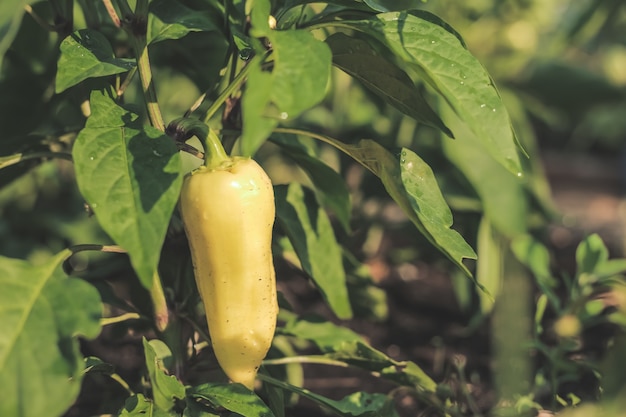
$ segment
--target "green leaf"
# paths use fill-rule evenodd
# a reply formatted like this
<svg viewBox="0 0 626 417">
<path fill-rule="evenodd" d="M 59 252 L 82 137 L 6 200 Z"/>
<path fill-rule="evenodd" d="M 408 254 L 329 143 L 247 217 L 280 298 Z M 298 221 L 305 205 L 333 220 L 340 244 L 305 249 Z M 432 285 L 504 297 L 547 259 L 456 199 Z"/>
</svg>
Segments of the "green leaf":
<svg viewBox="0 0 626 417">
<path fill-rule="evenodd" d="M 148 17 L 148 23 L 147 40 L 148 44 L 154 44 L 161 41 L 169 39 L 179 39 L 191 32 L 205 32 L 218 30 L 218 28 L 213 20 L 213 15 L 210 11 L 202 10 L 193 10 L 175 1 L 169 0 L 155 0 L 150 5 L 150 13 Z"/>
<path fill-rule="evenodd" d="M 364 338 L 346 327 L 338 326 L 333 323 L 328 321 L 321 317 L 311 315 L 300 317 L 289 321 L 282 327 L 277 330 L 282 333 L 293 336 L 313 342 L 323 352 L 333 352 L 341 347 L 344 343 L 359 342 L 364 342 Z"/>
<path fill-rule="evenodd" d="M 59 57 L 55 91 L 59 93 L 89 78 L 102 77 L 126 72 L 135 67 L 135 60 L 114 57 L 113 49 L 107 39 L 100 32 L 90 29 L 83 29 L 75 32 L 63 40 L 60 47 L 61 53 Z"/>
<path fill-rule="evenodd" d="M 412 362 L 408 361 L 396 361 L 365 343 L 360 341 L 350 341 L 342 344 L 339 349 L 332 353 L 328 353 L 326 356 L 369 371 L 379 373 L 382 378 L 388 379 L 405 386 L 409 386 L 422 391 L 434 392 L 436 389 L 436 384 L 419 366 Z"/>
<path fill-rule="evenodd" d="M 350 230 L 351 205 L 350 198 L 350 194 L 344 179 L 337 172 L 321 161 L 317 153 L 304 143 L 302 138 L 294 135 L 273 134 L 272 141 L 280 145 L 286 152 L 306 173 L 311 180 L 315 187 L 315 191 L 322 205 L 334 213 L 346 232 Z"/>
<path fill-rule="evenodd" d="M 251 69 L 242 101 L 243 129 L 241 140 L 241 147 L 243 155 L 252 155 L 269 136 L 272 130 L 280 121 L 296 117 L 306 110 L 319 103 L 325 96 L 331 68 L 331 54 L 328 46 L 309 32 L 301 30 L 279 31 L 272 30 L 267 33 L 273 49 L 274 64 L 271 72 L 265 72 L 258 63 Z"/>
<path fill-rule="evenodd" d="M 401 152 L 400 167 L 400 176 L 406 197 L 418 219 L 427 232 L 426 236 L 431 238 L 439 248 L 444 248 L 454 262 L 461 264 L 463 258 L 475 259 L 474 251 L 465 241 L 460 234 L 451 228 L 453 221 L 452 214 L 440 190 L 433 172 L 429 165 L 411 150 L 403 148 Z M 392 185 L 399 188 L 399 184 Z"/>
<path fill-rule="evenodd" d="M 555 288 L 557 283 L 552 276 L 550 265 L 550 253 L 546 247 L 530 235 L 524 234 L 514 239 L 511 243 L 511 248 L 517 259 L 530 269 L 537 280 L 549 287 Z"/>
<path fill-rule="evenodd" d="M 268 138 L 272 131 L 279 123 L 278 117 L 266 117 L 265 113 L 265 109 L 271 99 L 272 87 L 272 74 L 262 70 L 260 61 L 252 60 L 249 64 L 251 69 L 250 70 L 244 93 L 241 102 L 243 123 L 241 140 L 243 153 L 251 155 L 255 153 L 259 146 Z"/>
<path fill-rule="evenodd" d="M 465 176 L 479 196 L 483 206 L 484 213 L 489 220 L 493 228 L 511 239 L 527 232 L 528 215 L 528 198 L 524 186 L 524 178 L 510 173 L 487 152 L 482 143 L 458 118 L 448 107 L 442 106 L 440 113 L 446 122 L 456 134 L 457 140 L 442 140 L 444 153 L 450 160 Z"/>
<path fill-rule="evenodd" d="M 319 135 L 314 136 L 336 147 L 350 156 L 381 179 L 387 191 L 423 235 L 469 276 L 472 276 L 468 269 L 463 263 L 463 259 L 476 259 L 476 254 L 459 233 L 449 227 L 452 225 L 452 216 L 449 208 L 441 193 L 433 173 L 429 166 L 413 152 L 407 149 L 402 149 L 400 160 L 379 144 L 369 139 L 363 139 L 354 145 L 344 143 L 330 137 Z"/>
<path fill-rule="evenodd" d="M 205 383 L 188 389 L 187 394 L 190 398 L 207 400 L 215 407 L 225 409 L 246 417 L 272 417 L 275 415 L 256 394 L 240 384 Z"/>
<path fill-rule="evenodd" d="M 25 10 L 25 6 L 32 1 L 20 0 L 3 0 L 0 4 L 0 68 L 2 65 L 3 57 L 11 45 L 19 29 Z"/>
<path fill-rule="evenodd" d="M 577 276 L 584 274 L 593 274 L 598 267 L 608 261 L 609 254 L 607 248 L 599 235 L 594 233 L 583 240 L 578 246 L 576 252 L 577 272 Z"/>
<path fill-rule="evenodd" d="M 171 353 L 165 344 L 159 340 L 155 340 L 147 341 L 144 337 L 143 344 L 146 364 L 152 388 L 152 393 L 154 402 L 158 408 L 167 411 L 173 408 L 176 398 L 181 399 L 185 398 L 185 387 L 175 376 L 167 374 L 167 370 L 163 363 L 163 356 L 171 356 Z"/>
<path fill-rule="evenodd" d="M 147 399 L 141 394 L 136 394 L 126 399 L 124 407 L 118 416 L 123 417 L 172 417 L 168 412 L 158 408 L 153 402 Z"/>
<path fill-rule="evenodd" d="M 352 316 L 346 284 L 346 278 L 342 260 L 342 250 L 336 240 L 332 226 L 325 211 L 319 206 L 313 193 L 295 182 L 288 185 L 275 186 L 276 206 L 277 218 L 290 240 L 300 260 L 303 269 L 313 280 L 330 307 L 339 318 L 346 319 Z"/>
<path fill-rule="evenodd" d="M 413 387 L 417 389 L 434 392 L 436 384 L 421 368 L 412 362 L 404 361 L 396 361 L 379 351 L 368 345 L 362 337 L 346 327 L 339 326 L 315 316 L 307 316 L 288 321 L 279 331 L 283 333 L 313 342 L 329 358 L 370 371 L 380 373 L 381 377 L 388 379 L 400 384 Z"/>
<path fill-rule="evenodd" d="M 383 394 L 376 393 L 372 394 L 364 392 L 356 392 L 349 395 L 338 401 L 314 393 L 307 389 L 301 388 L 276 379 L 268 376 L 263 376 L 262 379 L 274 385 L 302 396 L 320 405 L 334 414 L 343 417 L 352 417 L 356 416 L 365 417 L 398 417 L 393 402 L 390 398 Z"/>
<path fill-rule="evenodd" d="M 513 174 L 520 172 L 521 168 L 518 151 L 522 150 L 514 134 L 508 113 L 490 77 L 482 65 L 464 46 L 454 33 L 431 21 L 406 12 L 381 13 L 373 20 L 342 22 L 342 26 L 346 23 L 387 45 L 400 60 L 419 74 L 420 78 L 440 94 L 465 123 L 475 134 L 489 154 Z M 453 126 L 452 131 L 459 137 Z"/>
<path fill-rule="evenodd" d="M 325 40 L 333 52 L 333 62 L 336 66 L 360 81 L 366 87 L 403 113 L 422 123 L 438 128 L 448 136 L 453 137 L 452 133 L 430 106 L 408 75 L 401 69 L 383 57 L 367 42 L 361 39 L 350 37 L 341 33 L 335 33 Z"/>
<path fill-rule="evenodd" d="M 94 338 L 99 334 L 102 309 L 98 293 L 91 285 L 79 279 L 67 278 L 59 265 L 70 256 L 70 250 L 65 250 L 41 265 L 36 266 L 21 260 L 0 257 L 0 357 L 0 383 L 1 389 L 0 416 L 33 417 L 47 415 L 54 416 L 63 414 L 77 398 L 80 390 L 84 365 L 76 336 L 80 335 L 89 338 Z"/>
<path fill-rule="evenodd" d="M 92 114 L 87 121 L 86 126 L 77 136 L 73 151 L 77 180 L 80 191 L 90 205 L 103 229 L 112 237 L 114 241 L 128 251 L 132 264 L 144 287 L 150 288 L 171 215 L 177 202 L 182 181 L 180 173 L 180 156 L 172 140 L 161 132 L 149 126 L 143 126 L 136 115 L 116 105 L 112 100 L 98 92 L 93 92 L 91 96 Z"/>
</svg>

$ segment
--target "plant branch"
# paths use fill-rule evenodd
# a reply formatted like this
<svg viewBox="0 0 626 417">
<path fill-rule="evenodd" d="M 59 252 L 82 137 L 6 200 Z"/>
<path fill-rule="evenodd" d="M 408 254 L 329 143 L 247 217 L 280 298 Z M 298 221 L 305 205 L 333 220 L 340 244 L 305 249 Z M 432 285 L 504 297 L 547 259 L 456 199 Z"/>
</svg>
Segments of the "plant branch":
<svg viewBox="0 0 626 417">
<path fill-rule="evenodd" d="M 122 24 L 120 19 L 111 1 L 112 0 L 102 0 L 102 2 L 110 17 L 116 27 L 121 28 Z"/>
<path fill-rule="evenodd" d="M 122 322 L 128 320 L 132 320 L 139 319 L 142 317 L 137 313 L 126 313 L 119 316 L 113 317 L 102 318 L 100 321 L 101 326 L 105 326 L 108 325 Z"/>
<path fill-rule="evenodd" d="M 34 153 L 24 154 L 20 153 L 4 157 L 0 157 L 0 169 L 16 164 L 20 162 L 32 159 L 50 158 L 54 158 L 63 159 L 69 161 L 73 161 L 71 154 L 63 152 L 32 152 Z"/>
<path fill-rule="evenodd" d="M 237 90 L 241 87 L 245 80 L 249 72 L 253 66 L 255 62 L 263 59 L 263 56 L 255 56 L 241 71 L 225 89 L 211 105 L 204 116 L 203 121 L 208 124 L 208 122 L 211 118 L 228 98 Z"/>
<path fill-rule="evenodd" d="M 149 118 L 150 118 L 151 125 L 161 131 L 165 131 L 165 126 L 161 112 L 158 104 L 155 86 L 154 86 L 147 45 L 145 36 L 133 36 L 133 45 L 137 59 L 137 69 L 139 73 Z"/>
<path fill-rule="evenodd" d="M 31 16 L 36 23 L 46 30 L 51 32 L 55 32 L 57 31 L 57 27 L 48 23 L 36 13 L 34 11 L 31 6 L 27 4 L 24 7 L 25 12 Z"/>
<path fill-rule="evenodd" d="M 343 367 L 350 367 L 347 363 L 329 358 L 324 356 L 310 355 L 312 356 L 297 356 L 274 359 L 267 359 L 262 362 L 263 365 L 284 365 L 296 363 L 301 363 L 318 364 L 334 366 Z"/>
</svg>

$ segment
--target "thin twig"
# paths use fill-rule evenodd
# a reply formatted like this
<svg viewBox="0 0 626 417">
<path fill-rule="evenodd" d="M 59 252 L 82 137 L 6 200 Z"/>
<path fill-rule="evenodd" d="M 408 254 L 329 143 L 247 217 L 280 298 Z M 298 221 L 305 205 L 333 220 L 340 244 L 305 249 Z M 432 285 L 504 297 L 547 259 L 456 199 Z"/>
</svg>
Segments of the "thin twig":
<svg viewBox="0 0 626 417">
<path fill-rule="evenodd" d="M 111 19 L 116 27 L 121 28 L 122 24 L 120 19 L 113 5 L 110 0 L 102 0 L 104 6 Z"/>
</svg>

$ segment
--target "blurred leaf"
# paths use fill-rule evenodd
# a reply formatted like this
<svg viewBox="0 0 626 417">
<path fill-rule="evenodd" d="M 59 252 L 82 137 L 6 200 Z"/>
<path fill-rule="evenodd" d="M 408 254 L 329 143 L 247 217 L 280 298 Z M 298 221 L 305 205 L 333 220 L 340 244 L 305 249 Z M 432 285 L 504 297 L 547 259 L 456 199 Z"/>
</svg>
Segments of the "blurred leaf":
<svg viewBox="0 0 626 417">
<path fill-rule="evenodd" d="M 124 407 L 120 412 L 119 417 L 172 417 L 168 412 L 156 407 L 154 403 L 146 398 L 141 394 L 137 394 L 127 398 Z"/>
<path fill-rule="evenodd" d="M 256 394 L 240 384 L 205 383 L 188 389 L 187 394 L 190 398 L 207 400 L 215 407 L 225 409 L 246 417 L 272 417 L 275 415 Z"/>
<path fill-rule="evenodd" d="M 241 141 L 241 147 L 243 155 L 253 155 L 279 121 L 297 117 L 302 112 L 319 103 L 325 96 L 331 68 L 331 54 L 327 45 L 315 37 L 312 33 L 302 30 L 276 31 L 262 28 L 258 22 L 256 29 L 267 36 L 272 46 L 274 62 L 271 72 L 264 72 L 259 64 L 251 68 L 242 101 L 243 127 Z M 264 23 L 267 25 L 267 15 Z"/>
<path fill-rule="evenodd" d="M 325 40 L 333 52 L 333 63 L 338 67 L 363 83 L 363 85 L 400 111 L 422 123 L 438 128 L 452 138 L 454 134 L 449 130 L 427 102 L 420 91 L 406 73 L 391 62 L 379 55 L 377 51 L 364 40 L 351 37 L 341 33 L 335 33 Z"/>
<path fill-rule="evenodd" d="M 105 362 L 101 359 L 93 356 L 84 357 L 85 365 L 84 373 L 88 373 L 92 374 L 94 373 L 106 375 L 111 375 L 115 373 L 115 369 L 114 365 Z"/>
<path fill-rule="evenodd" d="M 594 233 L 583 240 L 578 246 L 576 251 L 577 273 L 579 277 L 584 274 L 593 274 L 598 267 L 608 261 L 609 255 L 608 251 L 602 239 L 599 235 Z"/>
<path fill-rule="evenodd" d="M 310 151 L 298 136 L 292 135 L 287 136 L 275 133 L 272 137 L 272 141 L 280 145 L 286 152 L 308 175 L 315 187 L 315 191 L 322 205 L 334 213 L 337 217 L 345 231 L 350 231 L 350 226 L 351 206 L 349 190 L 342 176 L 320 160 L 314 151 Z"/>
<path fill-rule="evenodd" d="M 417 9 L 423 6 L 425 1 L 421 0 L 364 0 L 365 3 L 373 9 L 380 12 L 400 11 L 405 10 Z"/>
<path fill-rule="evenodd" d="M 178 199 L 182 180 L 180 174 L 180 156 L 172 140 L 161 132 L 149 126 L 143 126 L 136 115 L 118 106 L 110 99 L 98 92 L 92 92 L 91 99 L 92 114 L 88 120 L 86 126 L 78 135 L 73 150 L 77 180 L 81 193 L 90 205 L 103 229 L 112 237 L 114 241 L 128 251 L 132 265 L 144 286 L 150 288 L 170 218 Z"/>
<path fill-rule="evenodd" d="M 468 269 L 463 263 L 463 259 L 476 259 L 476 254 L 459 233 L 449 227 L 452 225 L 452 214 L 442 195 L 433 173 L 429 166 L 413 152 L 405 148 L 401 151 L 400 160 L 379 144 L 371 140 L 365 139 L 360 140 L 356 145 L 346 144 L 328 136 L 316 135 L 315 137 L 334 146 L 350 156 L 381 179 L 386 190 L 407 215 L 421 233 L 469 276 L 472 276 Z"/>
<path fill-rule="evenodd" d="M 541 282 L 548 287 L 555 287 L 557 284 L 552 275 L 550 268 L 550 253 L 546 247 L 530 235 L 525 234 L 515 238 L 511 243 L 512 250 L 517 259 L 530 269 L 537 280 Z"/>
<path fill-rule="evenodd" d="M 332 352 L 340 348 L 342 344 L 354 342 L 364 342 L 364 338 L 346 327 L 336 325 L 320 317 L 311 315 L 301 317 L 287 322 L 284 327 L 277 329 L 282 333 L 311 341 L 323 352 Z"/>
<path fill-rule="evenodd" d="M 43 264 L 35 266 L 22 260 L 0 257 L 0 357 L 0 416 L 34 417 L 48 415 L 61 415 L 72 405 L 80 391 L 84 365 L 76 336 L 80 335 L 89 338 L 95 338 L 100 332 L 101 303 L 97 291 L 89 284 L 79 279 L 67 278 L 59 266 L 69 256 L 71 251 L 65 250 Z"/>
<path fill-rule="evenodd" d="M 115 58 L 113 50 L 109 42 L 100 32 L 90 29 L 83 29 L 75 32 L 62 41 L 60 48 L 61 54 L 59 58 L 55 92 L 59 93 L 89 78 L 100 77 L 127 72 L 136 65 L 134 60 L 123 58 Z"/>
<path fill-rule="evenodd" d="M 521 169 L 519 157 L 520 146 L 513 132 L 507 111 L 490 77 L 478 60 L 470 53 L 453 33 L 423 17 L 407 13 L 392 12 L 378 15 L 375 19 L 349 22 L 351 26 L 375 38 L 390 48 L 392 52 L 410 68 L 418 73 L 421 78 L 443 97 L 464 123 L 473 131 L 488 153 L 499 163 L 516 175 Z M 457 138 L 456 130 L 451 128 Z"/>
<path fill-rule="evenodd" d="M 464 174 L 479 196 L 482 203 L 484 212 L 493 227 L 509 239 L 527 232 L 527 220 L 528 200 L 524 187 L 523 178 L 512 174 L 490 156 L 481 143 L 467 127 L 446 107 L 441 107 L 441 113 L 445 121 L 457 135 L 457 140 L 443 140 L 442 143 L 444 152 L 448 159 Z"/>
<path fill-rule="evenodd" d="M 332 226 L 325 212 L 318 204 L 312 192 L 296 182 L 289 185 L 280 185 L 275 187 L 276 205 L 277 218 L 288 236 L 297 254 L 303 269 L 313 280 L 330 307 L 339 318 L 346 319 L 352 317 L 352 312 L 346 286 L 346 278 L 342 260 L 342 250 L 336 240 Z"/>
<path fill-rule="evenodd" d="M 603 279 L 612 278 L 617 275 L 626 272 L 626 259 L 610 259 L 597 266 L 594 271 L 594 273 L 599 279 Z"/>
<path fill-rule="evenodd" d="M 2 66 L 2 62 L 5 54 L 11 45 L 19 29 L 25 10 L 24 7 L 34 1 L 20 0 L 3 0 L 0 4 L 0 67 Z"/>
<path fill-rule="evenodd" d="M 477 251 L 480 255 L 477 260 L 476 269 L 476 280 L 481 284 L 485 291 L 479 292 L 481 310 L 483 314 L 487 314 L 492 310 L 494 302 L 498 295 L 502 284 L 503 274 L 503 261 L 502 240 L 498 238 L 497 232 L 492 229 L 491 225 L 487 219 L 483 217 L 480 222 L 478 231 L 477 242 Z"/>
<path fill-rule="evenodd" d="M 176 1 L 166 0 L 155 0 L 150 5 L 150 13 L 148 17 L 147 43 L 152 44 L 168 39 L 179 39 L 191 32 L 211 31 L 219 29 L 213 20 L 211 12 L 204 10 L 193 10 Z"/>
<path fill-rule="evenodd" d="M 537 64 L 530 71 L 526 79 L 518 83 L 518 87 L 527 93 L 538 98 L 542 105 L 553 107 L 567 113 L 573 119 L 580 118 L 581 114 L 592 107 L 602 103 L 617 103 L 624 100 L 625 96 L 624 90 L 612 85 L 603 75 L 592 72 L 579 65 L 556 61 L 545 61 Z"/>
<path fill-rule="evenodd" d="M 152 388 L 152 393 L 155 405 L 160 409 L 168 411 L 174 407 L 176 398 L 181 399 L 185 398 L 185 387 L 175 376 L 167 374 L 167 370 L 163 363 L 163 355 L 171 354 L 165 344 L 159 340 L 147 341 L 144 337 L 143 345 L 146 364 Z"/>
</svg>

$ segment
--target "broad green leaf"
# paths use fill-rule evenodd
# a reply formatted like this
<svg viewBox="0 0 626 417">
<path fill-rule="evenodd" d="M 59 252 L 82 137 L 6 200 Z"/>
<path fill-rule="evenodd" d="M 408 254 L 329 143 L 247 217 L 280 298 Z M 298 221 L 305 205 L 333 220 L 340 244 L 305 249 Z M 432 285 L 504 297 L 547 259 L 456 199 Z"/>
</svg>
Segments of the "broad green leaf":
<svg viewBox="0 0 626 417">
<path fill-rule="evenodd" d="M 183 399 L 185 396 L 185 387 L 175 376 L 167 374 L 167 370 L 164 365 L 162 355 L 167 353 L 171 356 L 169 350 L 165 344 L 159 340 L 147 341 L 144 337 L 143 345 L 146 364 L 152 388 L 152 393 L 154 402 L 158 408 L 167 411 L 173 408 L 175 404 L 175 399 Z"/>
<path fill-rule="evenodd" d="M 242 101 L 243 128 L 241 140 L 241 147 L 243 155 L 252 155 L 269 136 L 272 130 L 280 121 L 296 117 L 306 110 L 321 102 L 325 95 L 331 68 L 331 54 L 327 45 L 315 37 L 312 33 L 302 30 L 276 31 L 257 27 L 257 29 L 266 34 L 272 46 L 273 67 L 270 73 L 265 71 L 259 65 L 255 65 L 250 71 Z"/>
<path fill-rule="evenodd" d="M 480 255 L 477 260 L 476 269 L 476 281 L 481 284 L 485 291 L 480 291 L 478 295 L 480 300 L 481 311 L 486 315 L 492 310 L 494 302 L 498 295 L 502 284 L 503 273 L 504 269 L 503 264 L 504 259 L 503 248 L 504 242 L 498 237 L 498 233 L 494 231 L 487 219 L 483 217 L 480 222 L 478 231 L 477 242 L 477 250 Z"/>
<path fill-rule="evenodd" d="M 95 338 L 99 333 L 102 308 L 97 291 L 85 281 L 66 277 L 59 266 L 71 254 L 67 249 L 41 265 L 36 266 L 21 260 L 0 257 L 0 357 L 0 415 L 20 417 L 56 416 L 64 413 L 76 399 L 80 390 L 84 364 L 76 337 L 80 335 L 89 338 Z"/>
<path fill-rule="evenodd" d="M 115 58 L 112 47 L 106 38 L 100 32 L 90 29 L 81 29 L 70 35 L 62 41 L 60 48 L 61 53 L 59 57 L 55 91 L 59 93 L 89 78 L 102 77 L 126 72 L 135 67 L 134 60 L 122 58 Z"/>
<path fill-rule="evenodd" d="M 399 159 L 373 140 L 362 139 L 356 144 L 347 144 L 327 136 L 317 134 L 315 137 L 336 147 L 350 156 L 381 179 L 388 193 L 400 207 L 423 235 L 469 276 L 472 276 L 468 269 L 463 263 L 463 259 L 476 259 L 476 254 L 463 237 L 450 227 L 452 223 L 452 216 L 449 208 L 442 196 L 433 173 L 429 166 L 413 152 L 407 149 L 403 149 Z"/>
<path fill-rule="evenodd" d="M 443 248 L 453 261 L 461 263 L 463 258 L 474 259 L 474 251 L 467 243 L 458 232 L 451 228 L 453 221 L 452 214 L 440 190 L 433 172 L 429 165 L 411 150 L 403 148 L 401 152 L 400 167 L 400 176 L 406 197 L 418 219 L 428 233 L 424 234 L 433 240 L 439 248 Z M 401 185 L 396 183 L 392 187 L 398 187 Z M 398 193 L 402 190 L 398 189 Z"/>
<path fill-rule="evenodd" d="M 272 417 L 275 415 L 256 394 L 240 384 L 208 383 L 192 387 L 187 390 L 187 395 L 192 398 L 197 398 L 205 400 L 211 403 L 215 408 L 223 408 L 245 417 Z"/>
<path fill-rule="evenodd" d="M 438 92 L 474 133 L 489 154 L 511 172 L 515 174 L 521 171 L 521 167 L 518 153 L 521 149 L 512 129 L 508 113 L 490 77 L 482 65 L 464 46 L 454 33 L 431 21 L 406 12 L 391 12 L 378 15 L 375 19 L 349 22 L 355 29 L 360 30 L 386 44 L 401 61 L 419 74 L 420 78 Z M 456 137 L 458 133 L 451 127 Z"/>
<path fill-rule="evenodd" d="M 191 32 L 211 31 L 219 29 L 218 28 L 212 18 L 213 14 L 209 11 L 201 10 L 193 10 L 176 1 L 168 0 L 155 0 L 150 5 L 150 13 L 148 17 L 147 43 L 152 44 L 169 39 L 179 39 Z"/>
<path fill-rule="evenodd" d="M 412 117 L 422 123 L 438 128 L 451 138 L 453 135 L 423 96 L 421 92 L 406 73 L 394 64 L 380 55 L 369 43 L 361 39 L 350 37 L 341 33 L 336 33 L 327 38 L 326 42 L 329 46 L 333 54 L 333 62 L 336 66 L 360 81 L 369 89 L 390 104 L 405 114 Z"/>
<path fill-rule="evenodd" d="M 593 274 L 598 267 L 607 262 L 609 257 L 608 250 L 605 245 L 600 236 L 594 233 L 583 240 L 578 246 L 576 251 L 577 273 L 579 277 L 583 274 Z"/>
<path fill-rule="evenodd" d="M 248 64 L 251 67 L 243 96 L 241 102 L 243 125 L 242 138 L 242 153 L 252 155 L 258 148 L 270 135 L 273 129 L 278 125 L 279 121 L 278 117 L 266 117 L 264 113 L 266 107 L 270 101 L 272 86 L 272 74 L 262 70 L 260 61 L 254 59 Z"/>
<path fill-rule="evenodd" d="M 332 226 L 325 211 L 319 206 L 312 192 L 296 183 L 288 185 L 280 185 L 275 187 L 276 204 L 276 212 L 277 218 L 290 240 L 297 254 L 303 269 L 313 280 L 330 307 L 339 318 L 346 319 L 352 316 L 346 284 L 346 278 L 342 260 L 342 250 L 336 240 Z"/>
<path fill-rule="evenodd" d="M 11 45 L 17 33 L 25 11 L 24 7 L 33 1 L 21 0 L 3 0 L 0 4 L 0 67 L 1 67 L 4 55 Z"/>
<path fill-rule="evenodd" d="M 349 191 L 344 179 L 337 172 L 321 161 L 315 151 L 306 146 L 298 136 L 290 135 L 273 134 L 272 141 L 280 145 L 285 151 L 307 174 L 315 186 L 315 190 L 321 204 L 335 214 L 346 232 L 350 230 L 351 204 Z"/>
<path fill-rule="evenodd" d="M 126 399 L 124 407 L 120 412 L 119 417 L 173 417 L 168 412 L 158 408 L 153 402 L 146 398 L 141 394 L 136 394 Z"/>
<path fill-rule="evenodd" d="M 451 161 L 466 177 L 480 198 L 484 212 L 493 227 L 508 238 L 514 238 L 526 232 L 528 217 L 528 199 L 524 186 L 524 176 L 517 176 L 508 171 L 487 152 L 482 143 L 458 118 L 448 107 L 442 106 L 441 113 L 446 123 L 456 134 L 457 140 L 442 140 L 444 153 Z"/>
<path fill-rule="evenodd" d="M 150 288 L 170 218 L 178 199 L 182 180 L 180 174 L 180 158 L 176 147 L 170 138 L 152 127 L 142 125 L 136 115 L 116 105 L 112 100 L 98 92 L 93 92 L 91 96 L 92 114 L 87 121 L 86 126 L 77 136 L 73 151 L 77 180 L 80 191 L 95 213 L 99 223 L 115 242 L 128 251 L 132 264 L 144 287 Z"/>
</svg>

